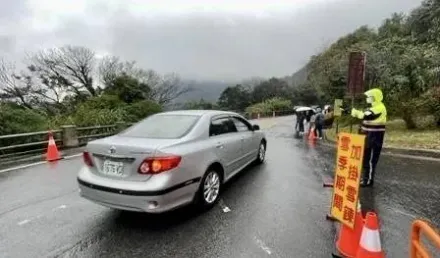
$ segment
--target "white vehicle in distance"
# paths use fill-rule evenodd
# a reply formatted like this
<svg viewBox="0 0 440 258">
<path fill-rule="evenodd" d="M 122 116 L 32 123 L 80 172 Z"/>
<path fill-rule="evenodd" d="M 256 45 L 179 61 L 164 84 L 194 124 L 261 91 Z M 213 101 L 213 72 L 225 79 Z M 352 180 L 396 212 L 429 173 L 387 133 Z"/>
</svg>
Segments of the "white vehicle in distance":
<svg viewBox="0 0 440 258">
<path fill-rule="evenodd" d="M 267 143 L 264 132 L 260 131 L 258 125 L 253 125 L 237 113 L 211 110 L 184 110 L 159 113 L 148 117 L 118 134 L 89 142 L 83 155 L 85 165 L 81 169 L 77 177 L 81 196 L 98 204 L 115 209 L 153 213 L 165 212 L 187 204 L 194 203 L 204 208 L 211 208 L 219 199 L 222 185 L 253 162 L 260 163 L 264 162 Z"/>
</svg>

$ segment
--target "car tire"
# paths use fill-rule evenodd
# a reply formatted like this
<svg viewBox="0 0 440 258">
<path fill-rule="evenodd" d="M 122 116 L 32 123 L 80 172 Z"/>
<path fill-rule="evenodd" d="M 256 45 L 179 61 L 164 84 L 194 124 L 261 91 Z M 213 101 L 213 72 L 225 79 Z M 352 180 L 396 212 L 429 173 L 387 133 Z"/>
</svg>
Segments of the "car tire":
<svg viewBox="0 0 440 258">
<path fill-rule="evenodd" d="M 263 140 L 259 145 L 259 146 L 256 159 L 255 162 L 256 164 L 260 164 L 264 163 L 266 154 L 266 144 Z"/>
<path fill-rule="evenodd" d="M 204 210 L 212 208 L 219 200 L 222 187 L 222 176 L 220 172 L 214 169 L 210 168 L 204 175 L 201 180 L 199 189 L 197 193 L 196 200 L 195 204 L 200 208 Z M 211 195 L 208 194 L 211 193 Z"/>
</svg>

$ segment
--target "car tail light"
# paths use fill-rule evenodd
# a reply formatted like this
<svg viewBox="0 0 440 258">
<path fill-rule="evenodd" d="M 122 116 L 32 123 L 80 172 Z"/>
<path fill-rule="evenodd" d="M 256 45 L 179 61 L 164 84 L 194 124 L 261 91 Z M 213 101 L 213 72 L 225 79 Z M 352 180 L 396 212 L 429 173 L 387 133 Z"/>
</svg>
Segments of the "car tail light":
<svg viewBox="0 0 440 258">
<path fill-rule="evenodd" d="M 83 158 L 84 162 L 87 166 L 92 167 L 94 166 L 90 153 L 85 151 L 84 153 L 83 151 Z"/>
<path fill-rule="evenodd" d="M 156 157 L 148 158 L 143 161 L 139 168 L 138 172 L 141 174 L 156 174 L 173 169 L 179 165 L 181 160 L 180 156 L 169 155 L 171 156 Z"/>
</svg>

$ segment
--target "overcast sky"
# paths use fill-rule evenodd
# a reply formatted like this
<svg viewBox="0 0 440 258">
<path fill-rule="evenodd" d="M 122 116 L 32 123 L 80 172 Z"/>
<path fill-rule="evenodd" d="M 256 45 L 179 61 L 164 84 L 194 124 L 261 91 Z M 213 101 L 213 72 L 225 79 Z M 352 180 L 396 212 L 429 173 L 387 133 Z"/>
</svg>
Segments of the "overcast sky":
<svg viewBox="0 0 440 258">
<path fill-rule="evenodd" d="M 145 68 L 151 68 L 162 73 L 175 72 L 186 78 L 195 79 L 235 80 L 255 76 L 264 77 L 290 75 L 307 63 L 308 58 L 339 37 L 364 24 L 376 26 L 393 12 L 407 12 L 420 4 L 421 0 L 287 0 L 283 1 L 271 0 L 262 1 L 254 0 L 214 0 L 208 1 L 198 0 L 44 0 L 1 0 L 0 17 L 0 55 L 6 56 L 10 60 L 20 61 L 24 52 L 67 44 L 87 46 L 101 55 L 110 53 L 128 60 L 135 60 Z"/>
</svg>

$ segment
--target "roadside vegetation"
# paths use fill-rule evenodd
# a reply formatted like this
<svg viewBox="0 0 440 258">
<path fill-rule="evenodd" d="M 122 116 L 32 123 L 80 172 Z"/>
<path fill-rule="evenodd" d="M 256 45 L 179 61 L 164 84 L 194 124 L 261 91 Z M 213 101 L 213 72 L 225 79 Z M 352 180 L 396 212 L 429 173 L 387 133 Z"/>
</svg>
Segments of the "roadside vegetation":
<svg viewBox="0 0 440 258">
<path fill-rule="evenodd" d="M 189 94 L 193 90 L 190 84 L 184 82 L 177 74 L 173 73 L 162 75 L 153 70 L 140 67 L 135 61 L 127 62 L 113 56 L 97 57 L 93 50 L 80 46 L 63 46 L 58 48 L 46 49 L 28 54 L 24 63 L 14 64 L 0 57 L 0 131 L 0 135 L 56 129 L 61 125 L 72 124 L 80 127 L 85 126 L 114 124 L 120 122 L 135 122 L 151 114 L 172 108 L 174 101 L 184 94 Z M 262 112 L 274 109 L 290 108 L 291 99 L 286 98 L 286 93 L 291 90 L 285 81 L 277 78 L 272 78 L 268 80 L 250 80 L 241 84 L 226 88 L 219 98 L 217 103 L 211 103 L 203 100 L 188 102 L 183 105 L 183 109 L 221 109 L 232 110 L 243 113 L 249 105 L 251 110 L 258 110 Z M 21 70 L 16 67 L 26 67 Z M 263 104 L 253 105 L 260 102 Z"/>
<path fill-rule="evenodd" d="M 183 109 L 220 109 L 248 113 L 270 114 L 274 111 L 291 110 L 293 105 L 319 105 L 332 104 L 335 98 L 344 98 L 347 81 L 348 55 L 350 51 L 365 51 L 367 56 L 365 88 L 380 87 L 384 93 L 390 121 L 385 144 L 393 146 L 418 146 L 428 148 L 439 148 L 440 108 L 440 1 L 426 0 L 408 15 L 395 13 L 376 28 L 363 26 L 339 39 L 320 53 L 311 57 L 308 63 L 295 74 L 281 78 L 252 79 L 225 88 L 215 104 L 204 100 L 186 102 Z M 79 46 L 64 46 L 59 48 L 47 49 L 30 54 L 24 63 L 17 65 L 26 69 L 17 69 L 15 65 L 0 57 L 0 135 L 49 129 L 64 124 L 74 124 L 81 126 L 112 124 L 118 122 L 134 122 L 146 116 L 168 108 L 182 95 L 192 90 L 190 85 L 185 83 L 174 73 L 162 75 L 152 70 L 138 66 L 136 62 L 127 62 L 113 56 L 98 58 L 92 50 Z M 356 108 L 366 107 L 361 95 L 356 101 Z M 341 130 L 348 128 L 341 120 Z M 329 137 L 332 138 L 332 130 L 328 130 Z"/>
<path fill-rule="evenodd" d="M 161 75 L 152 70 L 143 69 L 137 66 L 135 62 L 125 62 L 114 56 L 109 56 L 98 59 L 92 50 L 78 46 L 66 46 L 59 48 L 47 49 L 28 55 L 25 63 L 21 64 L 25 69 L 16 69 L 15 65 L 0 57 L 0 125 L 0 135 L 54 129 L 65 124 L 74 124 L 78 126 L 105 125 L 120 122 L 134 122 L 151 114 L 161 111 L 163 107 L 182 94 L 190 90 L 188 86 L 183 84 L 178 75 L 174 74 Z"/>
<path fill-rule="evenodd" d="M 288 90 L 277 96 L 290 99 L 294 105 L 316 105 L 332 104 L 336 98 L 344 99 L 347 85 L 348 55 L 352 51 L 366 51 L 366 64 L 365 83 L 366 89 L 376 87 L 383 89 L 389 120 L 385 145 L 396 147 L 410 147 L 436 149 L 440 149 L 440 19 L 440 1 L 426 0 L 420 6 L 407 15 L 396 13 L 384 21 L 379 28 L 370 28 L 364 25 L 351 33 L 339 39 L 320 53 L 311 57 L 309 62 L 301 69 L 290 77 L 284 78 L 289 84 Z M 340 122 L 340 131 L 349 131 L 349 119 L 343 117 Z M 364 99 L 361 95 L 355 102 L 357 108 L 367 107 Z M 335 126 L 327 132 L 330 139 L 335 137 Z M 354 124 L 355 131 L 358 124 Z"/>
<path fill-rule="evenodd" d="M 385 135 L 384 144 L 385 147 L 403 148 L 420 149 L 440 150 L 440 130 L 432 126 L 432 118 L 428 117 L 428 118 L 415 120 L 422 124 L 420 129 L 408 130 L 406 127 L 405 121 L 401 119 L 396 119 L 387 123 L 387 131 Z M 336 142 L 336 127 L 334 126 L 333 128 L 326 130 L 326 137 L 331 141 Z M 350 132 L 349 122 L 344 122 L 339 127 L 339 132 Z M 353 124 L 353 132 L 356 132 L 358 128 L 358 124 Z"/>
</svg>

